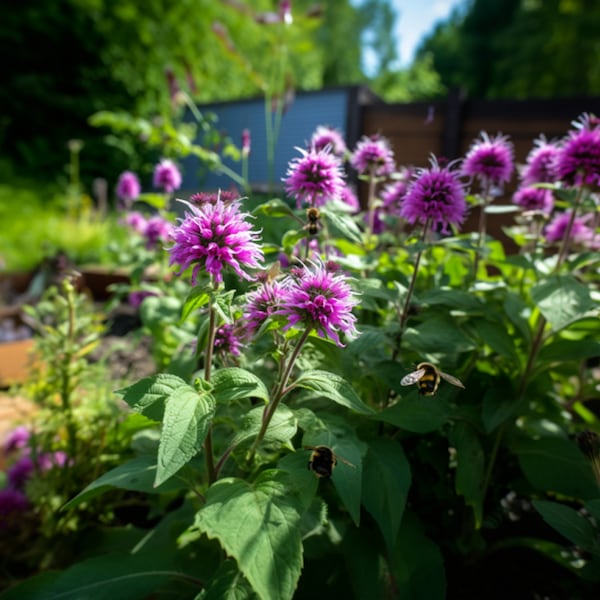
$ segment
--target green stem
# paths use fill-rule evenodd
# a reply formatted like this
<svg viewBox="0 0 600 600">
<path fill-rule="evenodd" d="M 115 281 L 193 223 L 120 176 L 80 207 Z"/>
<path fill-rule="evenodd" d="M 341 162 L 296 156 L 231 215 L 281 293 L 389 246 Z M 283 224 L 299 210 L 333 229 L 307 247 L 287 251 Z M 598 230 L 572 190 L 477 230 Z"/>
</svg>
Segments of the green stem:
<svg viewBox="0 0 600 600">
<path fill-rule="evenodd" d="M 559 269 L 567 255 L 570 243 L 570 239 L 577 211 L 585 189 L 582 185 L 578 190 L 573 206 L 568 224 L 564 236 L 562 244 L 554 271 L 555 273 Z"/>
<path fill-rule="evenodd" d="M 376 196 L 375 197 L 376 182 L 375 171 L 375 167 L 372 167 L 369 174 L 368 189 L 368 202 L 367 206 L 368 224 L 368 233 L 373 234 L 375 216 L 375 212 L 374 207 Z"/>
<path fill-rule="evenodd" d="M 210 381 L 212 360 L 216 330 L 216 324 L 215 313 L 211 300 L 209 304 L 209 321 L 207 345 L 205 354 L 204 377 L 205 381 Z M 214 462 L 212 438 L 212 428 L 210 428 L 204 441 L 205 458 L 209 484 L 213 483 L 216 479 L 216 472 Z"/>
<path fill-rule="evenodd" d="M 266 407 L 263 416 L 261 427 L 256 437 L 252 447 L 249 453 L 248 463 L 251 462 L 259 445 L 264 437 L 273 416 L 281 400 L 289 390 L 286 389 L 287 383 L 291 374 L 294 365 L 304 344 L 308 338 L 311 331 L 309 326 L 303 333 L 292 353 L 271 401 Z"/>
<path fill-rule="evenodd" d="M 475 281 L 477 278 L 478 265 L 480 261 L 483 243 L 486 235 L 486 208 L 490 199 L 489 192 L 489 183 L 486 187 L 482 196 L 482 202 L 480 207 L 480 211 L 478 227 L 478 236 L 477 245 L 475 253 L 473 275 Z"/>
</svg>

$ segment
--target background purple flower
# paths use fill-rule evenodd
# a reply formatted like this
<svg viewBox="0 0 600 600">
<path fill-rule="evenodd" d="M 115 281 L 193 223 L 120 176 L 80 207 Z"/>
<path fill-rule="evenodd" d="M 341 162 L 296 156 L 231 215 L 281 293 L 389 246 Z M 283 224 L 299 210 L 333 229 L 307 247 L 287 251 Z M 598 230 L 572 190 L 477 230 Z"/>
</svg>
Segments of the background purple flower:
<svg viewBox="0 0 600 600">
<path fill-rule="evenodd" d="M 343 157 L 347 151 L 347 147 L 341 132 L 334 128 L 333 127 L 319 125 L 311 136 L 310 147 L 318 151 L 323 150 L 329 147 L 331 153 L 339 157 Z"/>
<path fill-rule="evenodd" d="M 35 467 L 34 461 L 32 459 L 29 455 L 23 455 L 8 468 L 7 473 L 8 485 L 14 489 L 22 490 L 25 486 L 26 481 L 29 479 Z"/>
<path fill-rule="evenodd" d="M 286 190 L 289 195 L 295 197 L 298 209 L 305 202 L 312 206 L 321 206 L 329 200 L 339 200 L 344 186 L 343 174 L 340 161 L 335 155 L 326 150 L 313 150 L 307 151 L 297 148 L 303 155 L 292 159 L 289 164 L 286 177 L 284 181 Z"/>
<path fill-rule="evenodd" d="M 278 309 L 282 295 L 282 289 L 281 285 L 277 280 L 265 281 L 260 287 L 253 291 L 248 293 L 246 297 L 247 301 L 246 307 L 244 311 L 244 315 L 246 322 L 246 328 L 249 336 L 253 335 L 272 314 Z"/>
<path fill-rule="evenodd" d="M 146 239 L 146 246 L 148 249 L 152 249 L 170 240 L 174 225 L 159 215 L 154 215 L 147 220 L 144 229 L 142 233 Z"/>
<path fill-rule="evenodd" d="M 0 528 L 4 529 L 11 526 L 14 526 L 16 517 L 21 513 L 27 510 L 29 506 L 29 502 L 26 496 L 21 491 L 11 488 L 8 488 L 0 490 Z"/>
<path fill-rule="evenodd" d="M 128 208 L 131 204 L 134 201 L 139 197 L 141 190 L 141 186 L 138 178 L 136 174 L 130 171 L 124 171 L 119 177 L 117 184 L 116 193 L 119 200 L 121 201 L 120 206 L 123 208 Z"/>
<path fill-rule="evenodd" d="M 242 345 L 238 333 L 235 329 L 234 325 L 230 324 L 223 324 L 216 329 L 214 343 L 214 348 L 219 352 L 225 354 L 229 354 L 236 357 L 240 355 L 240 350 Z"/>
<path fill-rule="evenodd" d="M 537 140 L 534 141 L 534 146 L 529 153 L 526 159 L 526 163 L 521 173 L 521 185 L 525 187 L 537 183 L 552 183 L 558 180 L 557 158 L 560 150 L 556 143 L 548 142 L 544 136 L 540 136 Z"/>
<path fill-rule="evenodd" d="M 499 134 L 492 138 L 485 132 L 481 132 L 480 137 L 472 143 L 462 164 L 462 174 L 479 179 L 484 186 L 490 185 L 498 186 L 508 182 L 514 169 L 513 146 L 506 136 Z"/>
<path fill-rule="evenodd" d="M 170 193 L 180 188 L 182 181 L 181 173 L 173 161 L 167 159 L 163 159 L 154 167 L 153 182 L 154 188 L 162 188 L 165 192 Z"/>
<path fill-rule="evenodd" d="M 141 235 L 145 232 L 147 220 L 145 216 L 142 213 L 135 211 L 127 213 L 125 217 L 125 224 L 130 227 Z"/>
<path fill-rule="evenodd" d="M 358 335 L 355 325 L 356 319 L 351 310 L 358 302 L 344 276 L 327 267 L 320 261 L 314 261 L 295 271 L 282 282 L 282 297 L 279 310 L 275 313 L 286 318 L 287 322 L 282 329 L 285 331 L 294 326 L 315 329 L 320 337 L 329 338 L 339 346 L 343 347 L 338 335 L 343 332 L 350 340 Z"/>
<path fill-rule="evenodd" d="M 17 450 L 25 448 L 28 444 L 31 435 L 29 430 L 23 426 L 18 426 L 11 431 L 10 431 L 4 442 L 4 453 L 7 455 L 12 453 Z"/>
<path fill-rule="evenodd" d="M 263 258 L 262 250 L 257 243 L 258 233 L 253 231 L 251 224 L 244 220 L 250 215 L 240 212 L 240 202 L 235 201 L 225 204 L 220 199 L 213 203 L 205 203 L 200 208 L 182 200 L 191 211 L 186 213 L 184 219 L 179 219 L 180 225 L 174 229 L 172 236 L 174 244 L 170 249 L 170 264 L 180 264 L 180 274 L 193 264 L 192 283 L 195 284 L 201 267 L 218 283 L 223 281 L 222 269 L 227 266 L 231 267 L 239 277 L 249 280 L 253 278 L 244 271 L 244 268 L 259 268 Z"/>
<path fill-rule="evenodd" d="M 513 202 L 526 211 L 540 211 L 547 215 L 551 214 L 554 204 L 553 194 L 551 190 L 532 186 L 522 186 L 513 194 Z"/>
<path fill-rule="evenodd" d="M 341 195 L 341 201 L 348 205 L 352 209 L 353 213 L 359 212 L 361 208 L 360 203 L 353 188 L 347 185 L 343 189 Z"/>
<path fill-rule="evenodd" d="M 433 156 L 430 168 L 417 170 L 404 198 L 399 214 L 411 224 L 419 223 L 424 224 L 430 221 L 434 227 L 441 226 L 443 233 L 448 232 L 448 225 L 459 225 L 464 220 L 466 209 L 465 192 L 462 184 L 452 169 L 452 165 L 442 168 L 438 165 L 437 160 Z"/>
<path fill-rule="evenodd" d="M 373 175 L 377 177 L 384 177 L 390 175 L 395 169 L 395 165 L 394 156 L 387 139 L 378 135 L 371 136 L 363 136 L 357 143 L 353 153 L 350 158 L 351 165 L 362 175 Z"/>
<path fill-rule="evenodd" d="M 586 224 L 592 217 L 592 215 L 586 215 L 582 217 L 575 217 L 570 235 L 570 239 L 573 243 L 582 245 L 595 247 L 594 241 L 595 239 L 595 231 Z M 546 240 L 551 243 L 563 241 L 571 216 L 571 211 L 566 211 L 556 215 L 553 219 L 547 226 L 544 232 Z"/>
<path fill-rule="evenodd" d="M 571 130 L 561 149 L 557 158 L 557 167 L 560 179 L 569 185 L 583 185 L 600 186 L 600 130 L 597 125 L 592 125 L 592 119 L 587 115 L 583 115 L 578 122 L 574 123 L 575 129 Z"/>
</svg>

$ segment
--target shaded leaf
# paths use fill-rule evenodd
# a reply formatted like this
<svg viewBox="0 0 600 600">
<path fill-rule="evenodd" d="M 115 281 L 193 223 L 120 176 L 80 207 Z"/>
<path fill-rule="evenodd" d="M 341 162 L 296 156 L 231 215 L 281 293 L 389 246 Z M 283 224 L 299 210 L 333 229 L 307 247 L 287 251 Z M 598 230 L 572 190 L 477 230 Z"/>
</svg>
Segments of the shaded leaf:
<svg viewBox="0 0 600 600">
<path fill-rule="evenodd" d="M 298 499 L 291 493 L 287 482 L 288 476 L 273 469 L 262 473 L 253 484 L 236 478 L 221 479 L 210 487 L 206 496 L 206 505 L 197 513 L 194 527 L 211 538 L 217 539 L 225 551 L 236 560 L 240 570 L 262 600 L 288 600 L 292 598 L 300 575 L 302 564 L 302 547 L 299 530 L 300 512 Z"/>
<path fill-rule="evenodd" d="M 181 312 L 181 317 L 180 322 L 184 322 L 193 312 L 206 305 L 210 299 L 210 295 L 207 290 L 206 285 L 196 285 L 189 292 L 184 302 Z"/>
<path fill-rule="evenodd" d="M 279 405 L 273 415 L 263 439 L 263 442 L 279 442 L 283 444 L 288 444 L 297 431 L 297 420 L 292 410 L 285 405 Z M 241 428 L 232 441 L 232 445 L 236 446 L 246 441 L 254 439 L 259 432 L 262 425 L 264 410 L 264 406 L 259 406 L 252 409 L 242 417 Z"/>
<path fill-rule="evenodd" d="M 257 398 L 262 400 L 266 403 L 269 399 L 269 392 L 261 379 L 249 371 L 236 367 L 215 370 L 212 376 L 211 381 L 213 388 L 212 394 L 217 402 L 230 402 L 246 398 Z"/>
<path fill-rule="evenodd" d="M 447 421 L 451 414 L 450 408 L 448 404 L 436 396 L 426 397 L 412 395 L 408 395 L 400 400 L 390 408 L 385 409 L 376 416 L 377 419 L 391 424 L 405 430 L 420 433 L 425 433 L 439 430 L 443 424 Z"/>
</svg>

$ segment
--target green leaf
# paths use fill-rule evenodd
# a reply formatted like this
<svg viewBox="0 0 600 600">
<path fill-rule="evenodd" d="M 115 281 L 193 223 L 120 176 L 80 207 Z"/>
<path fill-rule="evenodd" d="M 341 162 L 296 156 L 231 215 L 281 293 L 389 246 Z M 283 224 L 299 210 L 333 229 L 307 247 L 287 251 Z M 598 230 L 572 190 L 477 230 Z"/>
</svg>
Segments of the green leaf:
<svg viewBox="0 0 600 600">
<path fill-rule="evenodd" d="M 286 217 L 284 216 L 294 217 L 294 211 L 284 202 L 278 198 L 274 198 L 259 205 L 253 209 L 252 213 L 256 215 L 258 214 L 262 214 L 273 217 Z"/>
<path fill-rule="evenodd" d="M 159 486 L 181 468 L 199 452 L 211 425 L 215 410 L 215 402 L 213 397 L 210 393 L 197 391 L 190 386 L 182 387 L 177 389 L 169 398 L 166 404 L 159 446 L 155 485 Z"/>
<path fill-rule="evenodd" d="M 519 405 L 515 398 L 510 382 L 499 378 L 496 386 L 487 388 L 484 394 L 482 405 L 482 420 L 486 433 L 490 433 L 514 414 Z"/>
<path fill-rule="evenodd" d="M 557 275 L 548 278 L 532 287 L 531 292 L 532 298 L 539 308 L 542 314 L 552 327 L 553 331 L 559 331 L 575 321 L 589 315 L 590 311 L 598 308 L 590 294 L 589 288 L 577 281 L 574 277 L 567 275 Z"/>
<path fill-rule="evenodd" d="M 381 438 L 369 441 L 369 448 L 364 463 L 362 494 L 362 503 L 378 524 L 385 540 L 389 553 L 393 552 L 401 522 L 411 482 L 411 474 L 410 465 L 400 444 L 390 439 Z"/>
<path fill-rule="evenodd" d="M 288 444 L 297 431 L 297 420 L 293 411 L 285 405 L 279 405 L 273 416 L 262 442 L 269 443 L 277 442 L 283 444 Z M 232 441 L 232 445 L 236 446 L 248 440 L 255 438 L 261 428 L 264 411 L 264 406 L 259 406 L 252 409 L 242 417 L 241 428 Z"/>
<path fill-rule="evenodd" d="M 463 422 L 458 422 L 450 429 L 448 437 L 449 443 L 456 449 L 456 463 L 455 488 L 457 493 L 463 496 L 467 505 L 473 508 L 477 528 L 481 527 L 483 512 L 483 488 L 484 466 L 484 454 L 477 434 L 469 425 Z"/>
<path fill-rule="evenodd" d="M 519 361 L 519 357 L 514 344 L 514 339 L 508 332 L 505 323 L 490 320 L 483 318 L 476 318 L 471 323 L 472 327 L 476 330 L 479 339 L 496 353 L 501 356 L 506 357 L 518 365 Z"/>
<path fill-rule="evenodd" d="M 207 585 L 207 586 L 198 597 L 197 600 L 251 600 L 257 598 L 247 581 L 238 569 L 235 560 L 227 559 L 219 568 L 215 575 Z"/>
<path fill-rule="evenodd" d="M 520 440 L 511 448 L 517 455 L 521 468 L 532 485 L 539 490 L 548 491 L 567 495 L 575 498 L 592 499 L 598 496 L 598 488 L 589 462 L 583 455 L 575 444 L 567 439 L 558 437 L 543 437 L 539 439 L 529 438 Z"/>
<path fill-rule="evenodd" d="M 414 327 L 409 327 L 405 332 L 402 341 L 414 351 L 420 354 L 434 353 L 456 355 L 457 353 L 470 351 L 475 348 L 475 344 L 449 316 L 433 316 Z"/>
<path fill-rule="evenodd" d="M 350 384 L 344 379 L 336 374 L 325 371 L 316 370 L 302 372 L 294 383 L 294 387 L 300 387 L 314 392 L 320 396 L 327 398 L 360 414 L 367 415 L 372 415 L 375 411 L 366 405 L 356 393 Z"/>
<path fill-rule="evenodd" d="M 288 600 L 293 597 L 302 567 L 302 545 L 299 531 L 300 515 L 299 502 L 288 486 L 288 476 L 279 471 L 269 470 L 262 473 L 254 483 L 235 478 L 227 478 L 218 481 L 207 490 L 206 504 L 196 515 L 194 527 L 213 539 L 217 539 L 227 554 L 236 560 L 239 568 L 261 600 Z"/>
<path fill-rule="evenodd" d="M 241 368 L 235 367 L 225 368 L 214 371 L 211 380 L 213 387 L 213 395 L 218 403 L 226 403 L 246 398 L 257 398 L 263 400 L 266 404 L 269 400 L 269 393 L 262 380 L 251 372 Z"/>
<path fill-rule="evenodd" d="M 169 397 L 176 393 L 178 389 L 190 387 L 182 378 L 169 374 L 159 374 L 157 375 L 145 378 L 128 387 L 116 391 L 115 393 L 121 395 L 123 399 L 133 410 L 142 414 L 147 417 L 156 421 L 162 421 L 164 410 L 164 404 Z"/>
<path fill-rule="evenodd" d="M 568 340 L 570 339 L 557 338 L 546 344 L 539 353 L 539 357 L 540 361 L 558 362 L 573 361 L 581 361 L 593 357 L 600 356 L 600 342 L 594 339 Z"/>
<path fill-rule="evenodd" d="M 338 459 L 337 464 L 333 471 L 331 479 L 342 502 L 348 511 L 357 527 L 360 523 L 360 509 L 362 493 L 363 465 L 362 467 L 363 457 L 367 450 L 366 444 L 360 440 L 349 426 L 342 422 L 333 419 L 321 422 L 324 428 L 307 431 L 303 439 L 303 446 L 316 446 L 323 445 L 329 447 L 334 453 Z"/>
<path fill-rule="evenodd" d="M 421 296 L 421 303 L 425 305 L 442 305 L 472 313 L 479 313 L 485 311 L 485 305 L 478 297 L 466 292 L 460 290 L 452 289 L 433 288 Z"/>
<path fill-rule="evenodd" d="M 160 555 L 115 553 L 96 557 L 77 563 L 60 573 L 44 574 L 13 588 L 1 596 L 3 600 L 25 599 L 33 600 L 144 600 L 154 593 L 172 577 L 180 575 L 173 567 L 172 558 L 164 553 Z"/>
<path fill-rule="evenodd" d="M 362 236 L 361 232 L 351 215 L 343 213 L 339 213 L 328 210 L 322 210 L 321 217 L 326 224 L 330 235 L 335 238 L 339 237 L 344 238 L 357 243 L 360 243 Z"/>
<path fill-rule="evenodd" d="M 533 500 L 533 506 L 541 515 L 548 524 L 571 542 L 584 550 L 600 555 L 600 542 L 597 536 L 597 531 L 589 520 L 573 508 L 554 502 L 539 500 Z"/>
<path fill-rule="evenodd" d="M 206 305 L 210 301 L 210 296 L 205 285 L 196 285 L 189 292 L 184 302 L 182 309 L 180 322 L 184 322 L 189 317 L 191 313 Z"/>
<path fill-rule="evenodd" d="M 147 493 L 159 493 L 173 491 L 183 488 L 182 481 L 171 480 L 157 487 L 153 485 L 156 474 L 156 458 L 149 456 L 141 456 L 122 464 L 106 473 L 91 483 L 63 506 L 63 510 L 68 510 L 110 489 L 116 488 Z"/>
<path fill-rule="evenodd" d="M 393 406 L 384 410 L 376 416 L 377 419 L 391 424 L 408 431 L 419 433 L 426 433 L 439 430 L 448 419 L 451 413 L 449 405 L 437 396 L 423 396 L 408 395 L 400 400 Z"/>
</svg>

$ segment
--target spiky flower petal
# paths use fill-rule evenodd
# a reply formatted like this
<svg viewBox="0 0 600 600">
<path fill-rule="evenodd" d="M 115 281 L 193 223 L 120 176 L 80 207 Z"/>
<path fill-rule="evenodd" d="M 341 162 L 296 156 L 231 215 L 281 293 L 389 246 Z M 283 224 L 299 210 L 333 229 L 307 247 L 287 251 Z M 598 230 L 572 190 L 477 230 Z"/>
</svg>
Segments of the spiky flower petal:
<svg viewBox="0 0 600 600">
<path fill-rule="evenodd" d="M 517 190 L 513 196 L 513 202 L 526 211 L 537 211 L 542 212 L 547 215 L 551 214 L 554 204 L 553 195 L 551 190 L 532 186 L 522 186 Z"/>
<path fill-rule="evenodd" d="M 327 126 L 319 125 L 311 136 L 310 147 L 316 150 L 322 150 L 329 148 L 331 153 L 339 157 L 343 157 L 347 150 L 347 147 L 345 141 L 341 132 L 334 128 Z"/>
<path fill-rule="evenodd" d="M 577 185 L 600 186 L 600 128 L 595 119 L 586 114 L 574 123 L 574 129 L 570 131 L 567 138 L 564 142 L 557 159 L 557 167 L 560 179 L 569 185 Z"/>
<path fill-rule="evenodd" d="M 481 132 L 480 137 L 473 142 L 463 161 L 461 171 L 463 175 L 479 179 L 483 186 L 499 186 L 509 181 L 514 169 L 513 146 L 508 137 L 500 134 L 491 137 L 485 132 Z"/>
<path fill-rule="evenodd" d="M 362 175 L 372 175 L 378 177 L 384 177 L 390 175 L 395 169 L 395 165 L 394 156 L 387 138 L 378 135 L 368 136 L 365 135 L 358 141 L 350 159 L 352 166 Z"/>
<path fill-rule="evenodd" d="M 560 149 L 557 143 L 550 142 L 549 143 L 543 135 L 534 141 L 534 146 L 530 151 L 526 159 L 526 163 L 521 173 L 521 184 L 523 187 L 538 183 L 552 183 L 558 180 L 557 158 L 559 154 Z"/>
<path fill-rule="evenodd" d="M 223 268 L 230 266 L 239 277 L 250 281 L 252 277 L 244 269 L 260 268 L 263 257 L 263 253 L 258 243 L 259 233 L 252 230 L 252 225 L 245 220 L 250 215 L 240 212 L 240 201 L 233 201 L 226 204 L 219 199 L 214 203 L 205 203 L 200 208 L 182 200 L 189 210 L 174 230 L 172 237 L 174 244 L 170 249 L 170 265 L 177 264 L 181 267 L 179 274 L 193 265 L 192 283 L 195 284 L 200 270 L 204 269 L 217 284 L 223 281 Z"/>
</svg>

